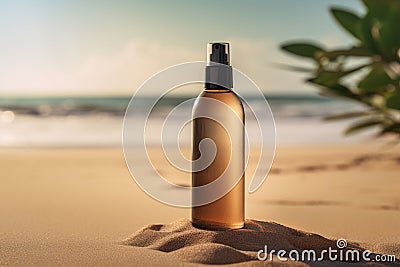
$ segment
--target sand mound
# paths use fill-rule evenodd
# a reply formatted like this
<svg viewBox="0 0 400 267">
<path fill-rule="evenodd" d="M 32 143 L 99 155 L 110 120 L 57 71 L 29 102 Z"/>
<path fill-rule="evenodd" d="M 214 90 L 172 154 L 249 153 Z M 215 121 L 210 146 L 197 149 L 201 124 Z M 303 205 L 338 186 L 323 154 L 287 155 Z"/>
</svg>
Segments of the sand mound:
<svg viewBox="0 0 400 267">
<path fill-rule="evenodd" d="M 181 219 L 172 223 L 163 225 L 152 225 L 142 228 L 130 237 L 123 241 L 123 244 L 138 247 L 144 247 L 169 253 L 173 256 L 185 261 L 197 263 L 210 264 L 224 264 L 254 261 L 258 261 L 257 256 L 257 252 L 267 246 L 269 251 L 272 249 L 289 251 L 295 250 L 300 253 L 304 250 L 314 250 L 318 253 L 327 248 L 337 249 L 336 241 L 328 239 L 316 234 L 299 231 L 276 223 L 251 220 L 247 220 L 244 228 L 239 230 L 219 231 L 211 231 L 194 228 L 188 219 Z M 347 249 L 363 249 L 355 244 L 348 244 Z"/>
</svg>

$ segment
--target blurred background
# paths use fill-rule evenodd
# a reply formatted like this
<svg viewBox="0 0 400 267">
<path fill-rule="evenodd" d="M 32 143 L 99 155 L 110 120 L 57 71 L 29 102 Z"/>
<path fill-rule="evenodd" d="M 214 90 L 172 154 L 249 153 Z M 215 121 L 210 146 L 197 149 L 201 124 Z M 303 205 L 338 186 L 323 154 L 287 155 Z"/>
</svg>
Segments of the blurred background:
<svg viewBox="0 0 400 267">
<path fill-rule="evenodd" d="M 273 146 L 274 137 L 266 135 L 271 142 L 252 150 L 246 169 L 246 182 L 250 183 L 256 169 L 269 177 L 255 194 L 246 194 L 246 218 L 277 223 L 317 234 L 300 237 L 305 246 L 319 248 L 313 237 L 341 238 L 361 244 L 368 243 L 374 252 L 400 256 L 400 202 L 399 187 L 400 147 L 388 142 L 389 133 L 400 138 L 400 0 L 248 0 L 193 1 L 131 0 L 0 0 L 0 223 L 0 265 L 24 266 L 85 265 L 108 265 L 147 266 L 149 259 L 159 260 L 161 266 L 179 266 L 168 261 L 179 253 L 194 252 L 193 258 L 220 254 L 227 259 L 242 254 L 228 247 L 212 246 L 212 250 L 179 250 L 166 254 L 151 250 L 122 246 L 120 242 L 145 225 L 153 224 L 164 232 L 162 225 L 180 218 L 190 218 L 190 210 L 166 205 L 151 197 L 134 182 L 126 164 L 122 147 L 123 122 L 125 111 L 132 96 L 149 77 L 170 66 L 191 61 L 206 61 L 208 42 L 226 41 L 230 43 L 232 66 L 250 77 L 258 86 L 269 103 L 275 119 L 277 150 Z M 199 94 L 203 85 L 181 86 L 160 101 L 152 114 L 150 127 L 146 127 L 147 158 L 140 153 L 143 149 L 133 146 L 132 173 L 149 180 L 161 177 L 180 185 L 190 185 L 191 173 L 179 170 L 161 149 L 159 129 L 168 113 L 178 104 Z M 250 94 L 245 88 L 235 88 L 249 103 L 252 108 L 265 108 L 264 98 Z M 256 122 L 247 109 L 246 124 L 252 144 L 260 140 Z M 149 88 L 135 107 L 147 106 L 160 88 Z M 191 105 L 170 120 L 172 126 L 181 125 L 181 116 L 191 114 Z M 186 145 L 190 144 L 190 123 L 178 138 Z M 190 148 L 181 146 L 179 151 L 189 159 Z M 166 133 L 163 145 L 178 137 Z M 177 247 L 182 248 L 187 240 L 178 238 Z M 270 130 L 271 121 L 258 121 Z M 299 247 L 284 237 L 282 242 Z M 260 150 L 269 157 L 260 160 Z M 153 166 L 145 167 L 148 158 Z M 349 120 L 332 120 L 338 116 Z M 277 232 L 278 239 L 287 235 Z M 148 115 L 138 112 L 134 117 Z M 343 133 L 361 133 L 349 136 Z M 386 138 L 373 138 L 380 134 Z M 136 126 L 133 118 L 130 125 Z"/>
<path fill-rule="evenodd" d="M 226 41 L 231 43 L 231 60 L 234 67 L 248 75 L 261 89 L 269 102 L 276 121 L 278 145 L 293 144 L 338 143 L 355 142 L 365 139 L 368 134 L 346 138 L 342 137 L 344 122 L 321 123 L 321 118 L 335 113 L 360 109 L 358 104 L 319 96 L 315 88 L 304 83 L 305 76 L 279 67 L 280 63 L 291 64 L 299 61 L 283 53 L 279 47 L 281 43 L 290 40 L 313 39 L 330 46 L 351 44 L 352 39 L 339 28 L 327 11 L 330 6 L 347 7 L 361 14 L 365 13 L 364 6 L 356 0 L 293 1 L 246 1 L 246 5 L 239 1 L 50 1 L 2 0 L 0 7 L 0 146 L 7 147 L 38 146 L 42 147 L 89 146 L 120 146 L 123 116 L 130 99 L 138 87 L 153 74 L 169 66 L 185 62 L 206 60 L 206 43 L 214 41 Z M 160 103 L 159 113 L 167 110 L 185 99 L 196 96 L 202 90 L 200 85 L 195 88 L 182 88 Z M 148 91 L 149 97 L 157 91 Z M 253 97 L 254 103 L 261 100 Z"/>
</svg>

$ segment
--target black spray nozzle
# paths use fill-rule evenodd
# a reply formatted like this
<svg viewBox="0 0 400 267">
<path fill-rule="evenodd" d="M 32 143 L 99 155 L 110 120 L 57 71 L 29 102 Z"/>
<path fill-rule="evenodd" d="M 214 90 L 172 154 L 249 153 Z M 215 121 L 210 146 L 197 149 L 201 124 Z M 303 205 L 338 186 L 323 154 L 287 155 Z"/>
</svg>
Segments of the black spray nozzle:
<svg viewBox="0 0 400 267">
<path fill-rule="evenodd" d="M 208 60 L 206 68 L 206 75 L 205 88 L 210 89 L 231 89 L 233 86 L 233 81 L 232 68 L 230 65 L 230 60 L 229 43 L 221 42 L 214 43 L 208 43 Z"/>
<path fill-rule="evenodd" d="M 213 62 L 228 65 L 230 64 L 229 45 L 229 43 L 221 42 L 217 42 L 215 43 L 209 43 L 208 48 L 208 52 L 209 56 L 208 58 L 210 62 Z"/>
</svg>

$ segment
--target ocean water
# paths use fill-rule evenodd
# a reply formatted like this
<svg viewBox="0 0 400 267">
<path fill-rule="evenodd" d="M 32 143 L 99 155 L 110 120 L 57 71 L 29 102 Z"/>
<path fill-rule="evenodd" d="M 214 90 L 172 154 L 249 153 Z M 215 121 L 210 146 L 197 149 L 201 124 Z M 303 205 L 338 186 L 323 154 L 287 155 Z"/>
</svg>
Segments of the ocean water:
<svg viewBox="0 0 400 267">
<path fill-rule="evenodd" d="M 90 147 L 121 146 L 124 114 L 131 97 L 117 97 L 58 97 L 36 98 L 0 98 L 0 147 Z M 276 141 L 278 145 L 336 143 L 358 142 L 370 138 L 368 133 L 352 137 L 343 137 L 342 132 L 348 121 L 332 122 L 322 122 L 323 117 L 347 111 L 359 110 L 363 108 L 354 103 L 341 100 L 334 100 L 313 95 L 274 95 L 265 96 L 271 108 L 275 120 L 276 132 Z M 151 116 L 152 125 L 162 125 L 166 115 L 178 104 L 188 99 L 190 97 L 167 97 L 158 102 Z M 156 130 L 146 131 L 146 141 L 148 145 L 158 145 L 160 132 Z M 257 122 L 252 119 L 248 109 L 247 114 L 246 126 L 250 137 L 257 128 Z M 186 127 L 179 138 L 182 145 L 190 145 L 190 127 Z M 263 100 L 249 97 L 249 104 L 254 108 L 263 104 Z M 165 133 L 163 142 L 167 143 L 175 141 L 176 136 Z M 151 98 L 143 98 L 139 102 L 145 106 L 150 104 Z M 137 116 L 145 116 L 145 112 L 137 114 Z M 187 107 L 187 112 L 191 113 L 191 108 Z M 176 124 L 180 121 L 176 119 Z"/>
</svg>

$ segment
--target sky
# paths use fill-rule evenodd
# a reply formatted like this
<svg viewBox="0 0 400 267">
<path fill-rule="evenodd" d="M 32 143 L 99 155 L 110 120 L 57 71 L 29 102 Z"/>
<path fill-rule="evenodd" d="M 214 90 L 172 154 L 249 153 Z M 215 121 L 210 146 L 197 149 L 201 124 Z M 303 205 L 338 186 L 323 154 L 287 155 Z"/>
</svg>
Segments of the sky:
<svg viewBox="0 0 400 267">
<path fill-rule="evenodd" d="M 206 60 L 206 46 L 209 41 L 226 41 L 231 43 L 231 61 L 233 66 L 247 75 L 266 93 L 294 93 L 298 94 L 316 91 L 312 86 L 303 84 L 304 75 L 277 68 L 276 63 L 297 64 L 308 64 L 279 50 L 279 45 L 284 42 L 299 40 L 314 40 L 330 47 L 350 44 L 353 40 L 339 28 L 330 15 L 328 10 L 331 5 L 345 7 L 362 14 L 364 10 L 360 2 L 355 0 L 292 0 L 208 1 L 173 1 L 91 0 L 84 1 L 72 0 L 0 0 L 0 95 L 40 96 L 47 95 L 130 95 L 150 76 L 169 66 L 185 62 Z"/>
</svg>

